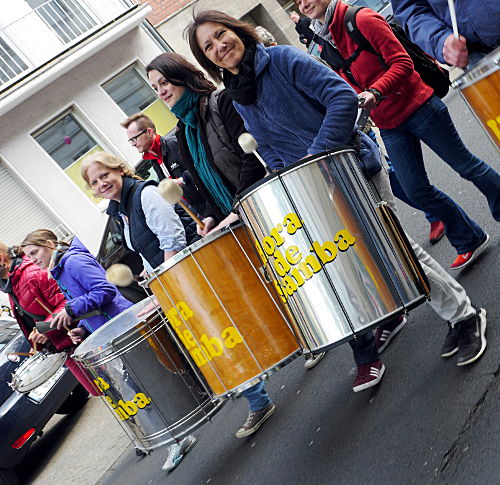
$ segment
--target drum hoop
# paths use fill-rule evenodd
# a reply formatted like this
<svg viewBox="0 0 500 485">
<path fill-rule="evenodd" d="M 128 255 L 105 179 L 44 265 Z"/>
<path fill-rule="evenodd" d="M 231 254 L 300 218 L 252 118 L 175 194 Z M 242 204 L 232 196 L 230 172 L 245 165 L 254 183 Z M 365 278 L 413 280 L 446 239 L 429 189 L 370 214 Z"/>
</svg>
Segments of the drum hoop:
<svg viewBox="0 0 500 485">
<path fill-rule="evenodd" d="M 500 47 L 499 47 L 479 61 L 479 62 L 468 71 L 465 72 L 452 83 L 452 87 L 456 89 L 462 90 L 491 75 L 491 74 L 499 69 L 500 59 Z"/>
<path fill-rule="evenodd" d="M 149 287 L 150 283 L 158 278 L 162 274 L 191 255 L 205 246 L 239 228 L 244 226 L 244 223 L 239 222 L 230 226 L 224 227 L 214 233 L 207 236 L 197 241 L 173 256 L 156 268 L 153 271 L 144 284 Z"/>
</svg>

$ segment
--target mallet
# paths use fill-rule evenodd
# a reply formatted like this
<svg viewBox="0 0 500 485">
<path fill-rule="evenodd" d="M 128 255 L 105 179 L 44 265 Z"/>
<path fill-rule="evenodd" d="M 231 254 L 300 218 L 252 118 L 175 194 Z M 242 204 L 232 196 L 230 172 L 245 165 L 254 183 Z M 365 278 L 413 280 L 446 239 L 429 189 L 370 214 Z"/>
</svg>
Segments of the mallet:
<svg viewBox="0 0 500 485">
<path fill-rule="evenodd" d="M 204 224 L 199 218 L 182 200 L 183 191 L 181 186 L 176 183 L 171 179 L 163 179 L 158 186 L 158 191 L 161 196 L 168 202 L 172 204 L 179 203 L 183 209 L 187 212 L 192 219 L 199 225 L 201 229 L 204 229 Z"/>
<path fill-rule="evenodd" d="M 256 140 L 250 133 L 246 132 L 241 134 L 238 138 L 238 142 L 244 152 L 248 154 L 253 153 L 266 169 L 268 168 L 266 162 L 262 158 L 257 151 L 258 146 Z"/>
<path fill-rule="evenodd" d="M 106 278 L 108 282 L 117 286 L 122 287 L 126 287 L 130 285 L 134 280 L 134 276 L 130 267 L 128 265 L 117 263 L 112 265 L 107 269 L 106 274 Z"/>
</svg>

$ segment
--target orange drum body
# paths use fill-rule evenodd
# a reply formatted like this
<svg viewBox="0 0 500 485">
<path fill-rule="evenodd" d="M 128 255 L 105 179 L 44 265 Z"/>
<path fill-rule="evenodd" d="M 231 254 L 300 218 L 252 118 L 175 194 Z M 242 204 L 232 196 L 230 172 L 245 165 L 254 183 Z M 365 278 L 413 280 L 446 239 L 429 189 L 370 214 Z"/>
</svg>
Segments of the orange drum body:
<svg viewBox="0 0 500 485">
<path fill-rule="evenodd" d="M 300 353 L 298 343 L 287 322 L 282 306 L 273 292 L 272 283 L 265 282 L 260 263 L 244 227 L 224 229 L 190 246 L 156 269 L 155 274 L 148 282 L 150 290 L 158 299 L 170 323 L 182 344 L 187 350 L 217 396 L 226 396 L 246 389 L 279 368 Z"/>
<path fill-rule="evenodd" d="M 500 150 L 500 48 L 498 48 L 486 56 L 476 65 L 469 71 L 464 74 L 453 83 L 453 87 L 459 89 L 465 99 L 489 135 Z"/>
</svg>

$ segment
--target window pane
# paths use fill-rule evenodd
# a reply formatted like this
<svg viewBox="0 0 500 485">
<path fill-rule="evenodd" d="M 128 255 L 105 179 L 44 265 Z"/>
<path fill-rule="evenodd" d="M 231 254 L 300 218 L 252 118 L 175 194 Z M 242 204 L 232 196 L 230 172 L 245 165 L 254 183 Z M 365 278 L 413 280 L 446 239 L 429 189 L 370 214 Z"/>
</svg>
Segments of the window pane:
<svg viewBox="0 0 500 485">
<path fill-rule="evenodd" d="M 22 60 L 14 51 L 4 40 L 0 38 L 0 82 L 4 83 L 21 73 L 29 67 L 22 61 Z"/>
</svg>

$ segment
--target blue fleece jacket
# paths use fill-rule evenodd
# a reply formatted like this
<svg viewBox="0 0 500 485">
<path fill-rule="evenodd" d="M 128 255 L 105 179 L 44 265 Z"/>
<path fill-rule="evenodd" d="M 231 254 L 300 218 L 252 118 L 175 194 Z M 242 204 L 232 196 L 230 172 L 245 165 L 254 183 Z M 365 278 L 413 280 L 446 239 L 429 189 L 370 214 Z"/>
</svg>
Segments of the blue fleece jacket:
<svg viewBox="0 0 500 485">
<path fill-rule="evenodd" d="M 445 40 L 452 32 L 452 24 L 447 0 L 392 0 L 392 5 L 396 19 L 405 29 L 412 41 L 441 62 L 445 63 L 442 52 Z M 459 33 L 465 37 L 468 43 L 475 44 L 479 43 L 492 48 L 500 44 L 500 0 L 455 0 L 455 8 Z"/>
<path fill-rule="evenodd" d="M 242 105 L 234 102 L 234 106 L 243 119 L 247 130 L 253 135 L 259 146 L 258 150 L 271 169 L 289 165 L 309 154 L 313 154 L 348 144 L 352 134 L 357 114 L 357 96 L 353 89 L 331 69 L 297 48 L 283 45 L 265 48 L 262 44 L 258 44 L 254 63 L 255 67 L 257 88 L 257 101 L 250 105 Z"/>
<path fill-rule="evenodd" d="M 81 321 L 80 326 L 84 325 L 89 332 L 92 332 L 133 304 L 122 296 L 116 286 L 109 283 L 106 278 L 104 269 L 76 236 L 70 247 L 63 255 L 51 272 L 52 277 L 56 280 L 67 300 L 66 308 L 70 316 L 77 317 L 98 309 L 102 311 L 101 315 L 94 316 Z"/>
</svg>

